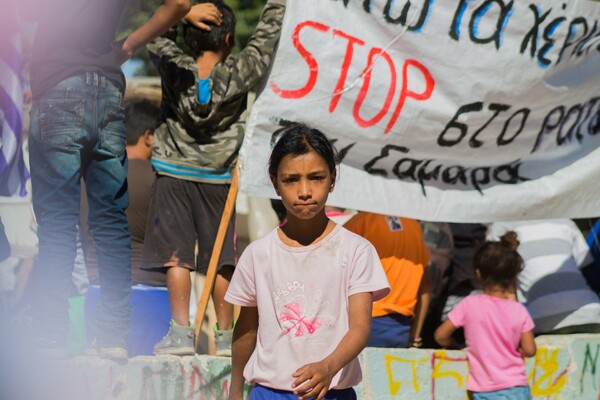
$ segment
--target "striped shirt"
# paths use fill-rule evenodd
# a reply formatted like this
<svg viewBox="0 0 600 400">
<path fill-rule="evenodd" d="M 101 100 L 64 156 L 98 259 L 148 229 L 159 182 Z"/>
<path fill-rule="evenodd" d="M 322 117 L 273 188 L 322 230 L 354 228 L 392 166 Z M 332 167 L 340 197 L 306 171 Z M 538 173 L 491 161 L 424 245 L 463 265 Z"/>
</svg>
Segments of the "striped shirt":
<svg viewBox="0 0 600 400">
<path fill-rule="evenodd" d="M 549 220 L 493 223 L 488 230 L 488 239 L 496 240 L 507 231 L 512 230 L 517 233 L 520 244 L 518 250 L 525 262 L 524 270 L 519 274 L 517 292 L 518 299 L 526 306 L 535 323 L 534 334 L 543 333 L 566 327 L 587 324 L 600 324 L 600 299 L 588 286 L 580 270 L 591 262 L 590 252 L 584 237 L 573 221 L 566 219 Z"/>
</svg>

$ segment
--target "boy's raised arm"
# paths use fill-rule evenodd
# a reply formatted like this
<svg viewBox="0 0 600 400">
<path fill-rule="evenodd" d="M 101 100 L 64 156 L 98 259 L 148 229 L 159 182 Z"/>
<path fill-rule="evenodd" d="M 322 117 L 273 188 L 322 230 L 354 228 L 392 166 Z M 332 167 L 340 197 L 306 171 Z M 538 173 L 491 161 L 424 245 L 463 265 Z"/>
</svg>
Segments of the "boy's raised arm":
<svg viewBox="0 0 600 400">
<path fill-rule="evenodd" d="M 158 8 L 148 22 L 147 22 L 123 40 L 119 41 L 114 44 L 114 49 L 120 64 L 128 59 L 140 48 L 153 39 L 164 33 L 172 26 L 181 20 L 189 11 L 191 7 L 190 0 L 164 0 L 163 4 Z"/>
<path fill-rule="evenodd" d="M 153 39 L 164 33 L 172 26 L 181 20 L 189 11 L 191 7 L 191 0 L 164 0 L 154 13 L 152 17 L 147 22 L 124 39 L 116 42 L 113 45 L 119 64 L 125 61 L 129 58 L 140 48 Z M 37 21 L 48 16 L 47 2 L 42 0 L 18 0 L 20 16 L 24 19 L 31 21 Z M 55 0 L 55 2 L 63 3 L 66 0 Z"/>
<path fill-rule="evenodd" d="M 285 10 L 286 0 L 268 0 L 261 15 L 261 18 L 253 34 L 244 48 L 238 55 L 230 58 L 226 61 L 231 69 L 232 79 L 239 83 L 238 85 L 232 86 L 233 90 L 227 93 L 226 97 L 236 97 L 242 92 L 246 92 L 260 81 L 266 74 L 275 52 L 275 49 L 279 40 Z"/>
<path fill-rule="evenodd" d="M 176 44 L 177 34 L 177 25 L 168 30 L 161 36 L 151 41 L 146 47 L 150 53 L 152 62 L 158 67 L 162 56 L 168 60 L 172 60 L 177 63 L 183 62 L 175 60 L 185 54 L 181 48 Z M 211 3 L 201 3 L 193 6 L 184 18 L 187 22 L 197 27 L 202 30 L 211 30 L 209 23 L 219 25 L 222 17 L 217 7 Z M 190 56 L 186 62 L 196 63 Z"/>
</svg>

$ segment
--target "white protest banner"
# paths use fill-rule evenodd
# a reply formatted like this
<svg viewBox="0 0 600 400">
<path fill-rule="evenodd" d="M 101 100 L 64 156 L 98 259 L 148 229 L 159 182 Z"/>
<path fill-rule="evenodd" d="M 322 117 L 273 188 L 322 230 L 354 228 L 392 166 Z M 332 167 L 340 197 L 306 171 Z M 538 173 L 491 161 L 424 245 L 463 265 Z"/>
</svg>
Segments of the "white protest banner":
<svg viewBox="0 0 600 400">
<path fill-rule="evenodd" d="M 279 49 L 267 85 L 253 107 L 242 152 L 242 191 L 254 195 L 275 197 L 266 172 L 274 131 L 290 121 L 302 121 L 332 136 L 342 159 L 338 181 L 329 203 L 339 206 L 434 221 L 481 222 L 557 217 L 591 217 L 600 215 L 600 3 L 592 1 L 556 1 L 462 0 L 454 1 L 412 0 L 288 0 Z"/>
</svg>

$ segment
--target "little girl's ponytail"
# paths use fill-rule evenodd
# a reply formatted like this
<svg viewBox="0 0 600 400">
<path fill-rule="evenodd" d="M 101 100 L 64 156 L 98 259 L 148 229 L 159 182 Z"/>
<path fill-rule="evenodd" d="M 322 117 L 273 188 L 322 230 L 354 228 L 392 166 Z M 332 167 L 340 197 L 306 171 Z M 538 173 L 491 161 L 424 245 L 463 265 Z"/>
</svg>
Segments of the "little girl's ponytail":
<svg viewBox="0 0 600 400">
<path fill-rule="evenodd" d="M 507 249 L 511 251 L 516 251 L 520 243 L 518 239 L 517 240 L 517 236 L 516 232 L 512 231 L 508 231 L 500 237 L 500 244 Z"/>
</svg>

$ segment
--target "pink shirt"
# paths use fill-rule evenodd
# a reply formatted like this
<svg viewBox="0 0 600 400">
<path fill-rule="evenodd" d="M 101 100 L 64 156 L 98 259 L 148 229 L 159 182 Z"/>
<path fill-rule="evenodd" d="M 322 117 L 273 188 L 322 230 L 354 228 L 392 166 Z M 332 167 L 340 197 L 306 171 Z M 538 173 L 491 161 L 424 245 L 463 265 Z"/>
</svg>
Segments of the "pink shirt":
<svg viewBox="0 0 600 400">
<path fill-rule="evenodd" d="M 518 351 L 522 333 L 533 330 L 534 324 L 525 307 L 516 301 L 481 294 L 465 297 L 447 316 L 454 326 L 464 328 L 470 370 L 467 385 L 468 390 L 478 392 L 493 391 L 518 386 L 528 386 L 523 357 Z"/>
<path fill-rule="evenodd" d="M 374 301 L 383 298 L 389 291 L 388 282 L 376 252 L 369 242 L 337 225 L 332 232 L 316 244 L 302 247 L 291 247 L 284 244 L 278 236 L 276 229 L 248 246 L 241 256 L 225 298 L 228 302 L 244 306 L 258 306 L 259 324 L 256 347 L 243 371 L 247 382 L 256 383 L 275 389 L 292 390 L 293 374 L 300 366 L 322 360 L 334 350 L 348 330 L 348 297 L 354 294 L 373 291 Z M 339 371 L 333 379 L 330 388 L 342 389 L 357 385 L 361 380 L 362 376 L 358 359 L 354 359 Z"/>
</svg>

